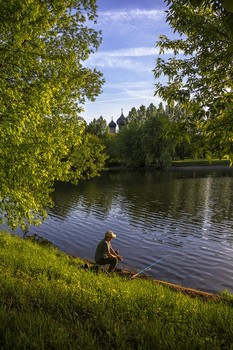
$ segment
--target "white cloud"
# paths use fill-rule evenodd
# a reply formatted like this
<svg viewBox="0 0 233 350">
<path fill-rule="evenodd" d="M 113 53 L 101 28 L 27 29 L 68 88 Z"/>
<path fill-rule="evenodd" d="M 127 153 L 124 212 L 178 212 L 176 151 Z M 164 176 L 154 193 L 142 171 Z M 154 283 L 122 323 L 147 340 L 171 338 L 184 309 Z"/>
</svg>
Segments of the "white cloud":
<svg viewBox="0 0 233 350">
<path fill-rule="evenodd" d="M 103 51 L 97 52 L 91 55 L 89 59 L 90 60 L 98 60 L 103 58 L 112 57 L 140 57 L 151 56 L 155 56 L 159 55 L 159 48 L 147 47 L 133 47 L 131 48 L 115 50 Z M 173 50 L 167 50 L 162 54 L 165 55 L 169 55 L 173 54 Z"/>
<path fill-rule="evenodd" d="M 137 61 L 132 61 L 131 59 L 123 58 L 119 57 L 121 56 L 110 56 L 102 54 L 98 56 L 92 56 L 86 61 L 86 65 L 90 67 L 109 68 L 117 68 L 140 71 L 151 71 L 151 68 L 147 66 L 141 62 Z"/>
<path fill-rule="evenodd" d="M 131 21 L 140 20 L 159 20 L 164 21 L 166 15 L 164 11 L 162 10 L 155 10 L 157 9 L 151 10 L 134 9 L 130 10 L 110 11 L 103 11 L 98 13 L 99 17 L 98 22 L 99 24 L 104 23 L 115 22 L 119 23 L 119 22 L 123 23 Z"/>
<path fill-rule="evenodd" d="M 139 89 L 148 88 L 149 83 L 146 81 L 123 81 L 119 84 L 120 83 L 106 83 L 105 86 L 107 88 L 113 89 L 111 88 L 118 89 L 124 89 L 122 90 L 134 89 L 141 88 Z"/>
<path fill-rule="evenodd" d="M 83 116 L 85 120 L 89 123 L 94 119 L 92 118 L 99 118 L 97 117 L 102 116 L 110 123 L 112 116 L 115 121 L 120 115 L 121 113 L 121 108 L 123 108 L 123 112 L 126 117 L 130 111 L 134 106 L 137 110 L 142 105 L 149 107 L 150 103 L 152 103 L 157 107 L 161 101 L 159 97 L 148 94 L 145 93 L 139 97 L 138 96 L 130 97 L 120 94 L 116 94 L 102 97 L 101 101 L 101 96 L 94 102 L 90 102 L 86 103 L 85 107 L 85 111 L 83 112 Z"/>
<path fill-rule="evenodd" d="M 136 47 L 134 48 L 122 49 L 109 51 L 97 52 L 95 55 L 99 57 L 101 56 L 116 57 L 135 57 L 152 56 L 150 55 L 154 56 L 159 54 L 159 48 L 147 47 Z"/>
<path fill-rule="evenodd" d="M 125 97 L 113 98 L 114 99 L 99 100 L 95 101 L 95 104 L 102 103 L 107 103 L 111 102 L 124 101 L 134 100 L 138 100 L 138 96 L 134 97 L 127 97 L 129 98 Z M 151 96 L 145 96 L 147 97 L 143 97 L 144 100 L 144 98 L 148 99 L 151 99 Z M 88 103 L 91 104 L 91 103 L 92 102 Z"/>
<path fill-rule="evenodd" d="M 115 90 L 114 94 L 118 94 L 123 93 L 123 94 L 129 96 L 127 97 L 132 97 L 132 96 L 141 98 L 143 96 L 148 96 L 148 94 L 153 97 L 154 90 L 154 86 L 153 82 L 149 81 L 139 81 L 129 82 L 125 81 L 127 82 L 123 82 L 111 84 L 106 83 L 105 88 L 105 97 L 108 93 L 108 91 L 111 91 L 110 95 L 111 93 L 112 95 Z"/>
<path fill-rule="evenodd" d="M 159 48 L 147 47 L 136 47 L 134 48 L 123 49 L 115 50 L 98 52 L 90 56 L 88 60 L 86 61 L 88 66 L 97 66 L 103 68 L 107 67 L 108 68 L 123 68 L 131 70 L 135 70 L 150 71 L 154 68 L 147 66 L 138 60 L 136 61 L 132 59 L 136 58 L 152 56 L 155 58 L 159 55 Z M 168 55 L 172 54 L 172 50 L 167 50 L 164 54 Z"/>
<path fill-rule="evenodd" d="M 138 100 L 149 100 L 154 99 L 154 85 L 150 82 L 134 81 L 136 82 L 126 82 L 106 84 L 106 90 L 103 95 L 100 95 L 95 102 L 96 103 L 105 103 L 117 101 Z"/>
<path fill-rule="evenodd" d="M 122 8 L 117 11 L 113 5 L 114 1 L 106 1 L 106 11 L 98 11 L 97 27 L 102 31 L 103 41 L 98 51 L 90 56 L 84 65 L 92 68 L 96 68 L 103 72 L 106 82 L 104 85 L 102 94 L 97 97 L 95 102 L 87 102 L 85 105 L 85 114 L 87 119 L 95 118 L 101 115 L 106 118 L 115 117 L 119 116 L 123 107 L 125 116 L 132 107 L 138 108 L 143 104 L 147 106 L 152 102 L 156 105 L 161 101 L 158 97 L 154 95 L 155 85 L 154 76 L 152 71 L 155 67 L 155 61 L 159 54 L 159 48 L 155 47 L 157 37 L 162 33 L 167 34 L 166 14 L 164 10 L 158 9 L 144 9 L 132 8 L 137 2 L 133 0 L 127 0 L 127 6 L 129 1 L 131 9 Z M 119 0 L 119 6 L 124 2 Z M 153 3 L 157 6 L 157 0 Z M 160 6 L 164 6 L 160 0 Z M 167 52 L 168 56 L 172 52 Z"/>
</svg>

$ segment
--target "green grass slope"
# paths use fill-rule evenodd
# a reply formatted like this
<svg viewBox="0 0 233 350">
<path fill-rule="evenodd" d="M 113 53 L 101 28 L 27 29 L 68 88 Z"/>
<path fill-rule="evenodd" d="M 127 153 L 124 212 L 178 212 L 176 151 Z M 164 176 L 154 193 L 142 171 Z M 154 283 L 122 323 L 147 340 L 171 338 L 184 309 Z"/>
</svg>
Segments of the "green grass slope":
<svg viewBox="0 0 233 350">
<path fill-rule="evenodd" d="M 171 167 L 213 167 L 213 168 L 217 166 L 229 167 L 230 165 L 230 164 L 229 160 L 221 159 L 223 160 L 216 159 L 212 159 L 211 162 L 208 160 L 204 158 L 200 159 L 193 159 L 177 160 L 172 162 Z"/>
<path fill-rule="evenodd" d="M 51 245 L 46 246 L 1 232 L 0 237 L 0 348 L 5 350 L 24 349 L 62 349 L 98 350 L 113 349 L 126 350 L 145 349 L 183 349 L 233 349 L 233 298 L 229 293 L 219 301 L 203 301 L 197 298 L 192 298 L 179 292 L 172 291 L 168 287 L 148 281 L 136 279 L 132 280 L 113 274 L 109 276 L 80 268 L 83 262 L 79 259 L 70 257 Z"/>
</svg>

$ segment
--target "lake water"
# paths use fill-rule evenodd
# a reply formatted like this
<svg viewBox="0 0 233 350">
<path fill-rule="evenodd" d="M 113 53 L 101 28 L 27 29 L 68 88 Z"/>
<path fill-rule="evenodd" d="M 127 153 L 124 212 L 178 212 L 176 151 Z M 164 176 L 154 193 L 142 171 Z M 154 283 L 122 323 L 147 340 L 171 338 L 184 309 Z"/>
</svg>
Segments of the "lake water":
<svg viewBox="0 0 233 350">
<path fill-rule="evenodd" d="M 139 170 L 135 171 L 111 171 L 105 173 L 99 178 L 81 182 L 78 186 L 66 184 L 58 184 L 53 194 L 54 202 L 54 207 L 49 213 L 49 218 L 38 228 L 31 228 L 30 233 L 36 233 L 54 243 L 61 249 L 73 255 L 88 259 L 93 259 L 96 245 L 109 228 L 117 234 L 117 238 L 111 242 L 113 247 L 119 250 L 124 259 L 118 266 L 140 270 L 169 254 L 170 255 L 153 266 L 146 273 L 154 278 L 202 290 L 218 292 L 226 289 L 233 293 L 233 169 L 206 170 L 176 170 L 164 172 Z"/>
</svg>

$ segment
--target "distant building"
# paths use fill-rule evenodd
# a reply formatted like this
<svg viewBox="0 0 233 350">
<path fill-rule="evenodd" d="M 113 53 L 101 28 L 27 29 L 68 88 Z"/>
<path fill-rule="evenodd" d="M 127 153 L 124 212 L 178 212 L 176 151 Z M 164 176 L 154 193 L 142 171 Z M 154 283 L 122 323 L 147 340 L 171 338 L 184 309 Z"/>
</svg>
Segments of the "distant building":
<svg viewBox="0 0 233 350">
<path fill-rule="evenodd" d="M 121 115 L 117 120 L 117 122 L 116 122 L 119 128 L 119 130 L 126 125 L 126 119 L 123 113 L 123 109 L 121 109 Z"/>
<path fill-rule="evenodd" d="M 116 124 L 113 120 L 113 116 L 110 123 L 108 124 L 110 133 L 116 133 L 116 128 L 118 125 L 119 130 L 126 125 L 126 119 L 123 113 L 123 109 L 121 109 L 121 114 L 119 118 L 118 117 Z"/>
<path fill-rule="evenodd" d="M 112 119 L 110 123 L 108 124 L 110 132 L 111 133 L 115 133 L 116 131 L 116 124 L 113 120 L 113 116 Z"/>
</svg>

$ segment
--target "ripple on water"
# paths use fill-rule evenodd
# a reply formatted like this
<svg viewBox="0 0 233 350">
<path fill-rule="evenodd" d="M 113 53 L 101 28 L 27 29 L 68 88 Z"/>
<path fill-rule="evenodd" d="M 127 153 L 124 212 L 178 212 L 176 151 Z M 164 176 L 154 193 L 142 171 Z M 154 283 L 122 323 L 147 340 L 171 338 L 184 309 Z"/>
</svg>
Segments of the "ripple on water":
<svg viewBox="0 0 233 350">
<path fill-rule="evenodd" d="M 161 258 L 172 252 L 173 254 L 152 267 L 147 273 L 153 277 L 194 288 L 218 291 L 228 289 L 233 293 L 233 223 L 232 219 L 233 205 L 231 195 L 233 188 L 233 172 L 221 176 L 195 172 L 161 174 L 156 172 L 118 172 L 105 175 L 101 178 L 86 182 L 77 187 L 59 185 L 53 194 L 55 205 L 49 214 L 49 219 L 40 227 L 30 230 L 50 240 L 69 253 L 86 258 L 93 258 L 96 245 L 107 229 L 111 229 L 117 233 L 117 239 L 113 241 L 113 246 L 119 249 L 124 257 L 124 264 L 140 270 Z"/>
</svg>

